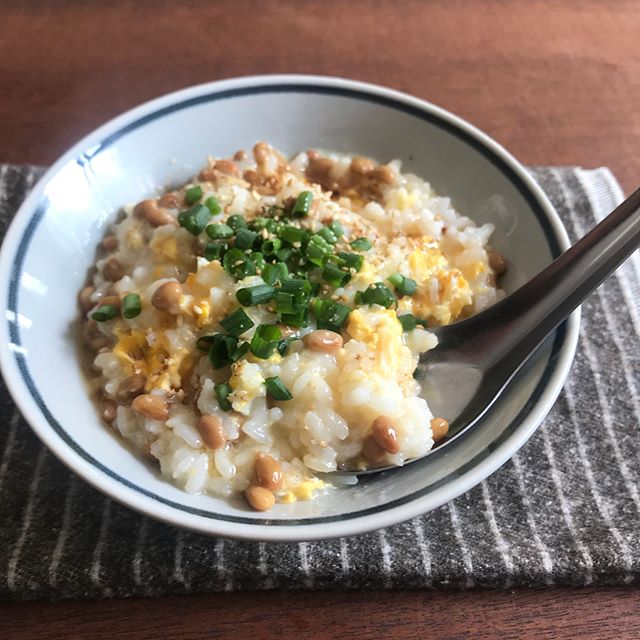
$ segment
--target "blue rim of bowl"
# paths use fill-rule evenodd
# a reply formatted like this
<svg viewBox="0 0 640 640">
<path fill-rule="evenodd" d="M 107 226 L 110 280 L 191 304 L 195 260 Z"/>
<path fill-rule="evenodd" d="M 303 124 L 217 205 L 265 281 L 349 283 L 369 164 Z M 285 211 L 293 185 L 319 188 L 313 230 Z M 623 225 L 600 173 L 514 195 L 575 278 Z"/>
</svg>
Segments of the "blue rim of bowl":
<svg viewBox="0 0 640 640">
<path fill-rule="evenodd" d="M 88 463 L 128 488 L 170 507 L 196 516 L 240 524 L 277 526 L 310 525 L 357 519 L 407 504 L 433 492 L 451 480 L 453 476 L 459 476 L 475 466 L 505 441 L 532 410 L 542 395 L 555 370 L 558 357 L 566 336 L 566 321 L 555 331 L 550 353 L 544 370 L 534 390 L 519 413 L 493 442 L 458 469 L 425 488 L 384 504 L 342 515 L 313 517 L 301 519 L 258 519 L 227 515 L 184 505 L 162 497 L 127 480 L 94 458 L 73 440 L 51 413 L 37 389 L 27 365 L 26 359 L 21 350 L 20 331 L 18 321 L 18 303 L 19 283 L 25 256 L 34 233 L 47 211 L 47 200 L 44 196 L 25 228 L 19 242 L 11 272 L 8 296 L 8 327 L 11 340 L 15 347 L 13 354 L 24 383 L 48 424 L 64 442 Z M 528 204 L 540 224 L 553 257 L 560 255 L 562 248 L 544 209 L 521 177 L 505 160 L 468 132 L 434 113 L 387 96 L 382 96 L 359 89 L 311 84 L 282 83 L 261 85 L 216 91 L 181 101 L 148 114 L 122 127 L 96 145 L 92 145 L 90 152 L 81 153 L 75 160 L 82 167 L 127 133 L 174 112 L 202 104 L 251 95 L 274 93 L 302 93 L 339 96 L 378 104 L 407 114 L 439 127 L 466 143 L 488 160 L 508 179 Z M 440 454 L 437 450 L 424 460 L 423 465 Z M 378 478 L 374 476 L 362 481 L 367 483 L 376 482 Z M 400 469 L 386 473 L 399 473 Z M 465 440 L 463 435 L 457 442 Z"/>
</svg>

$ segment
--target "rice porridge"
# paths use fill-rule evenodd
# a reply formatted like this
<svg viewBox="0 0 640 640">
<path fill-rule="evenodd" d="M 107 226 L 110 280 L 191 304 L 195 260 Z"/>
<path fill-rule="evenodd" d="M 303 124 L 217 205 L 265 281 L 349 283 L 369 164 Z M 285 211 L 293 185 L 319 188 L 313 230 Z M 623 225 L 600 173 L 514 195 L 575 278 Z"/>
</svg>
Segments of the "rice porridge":
<svg viewBox="0 0 640 640">
<path fill-rule="evenodd" d="M 422 178 L 402 173 L 399 161 L 381 166 L 366 158 L 308 151 L 288 160 L 266 143 L 257 143 L 251 154 L 239 151 L 230 159 L 209 159 L 207 166 L 183 188 L 128 206 L 103 242 L 87 286 L 79 293 L 83 349 L 90 352 L 93 373 L 91 383 L 104 420 L 138 452 L 158 464 L 162 474 L 189 493 L 207 493 L 224 497 L 243 492 L 251 508 L 268 511 L 275 504 L 305 500 L 331 489 L 334 471 L 401 464 L 428 452 L 447 432 L 446 416 L 432 416 L 413 375 L 420 354 L 436 346 L 428 327 L 450 323 L 487 307 L 502 296 L 495 279 L 506 269 L 502 258 L 488 247 L 492 225 L 479 226 L 453 209 L 449 198 L 436 196 Z"/>
</svg>

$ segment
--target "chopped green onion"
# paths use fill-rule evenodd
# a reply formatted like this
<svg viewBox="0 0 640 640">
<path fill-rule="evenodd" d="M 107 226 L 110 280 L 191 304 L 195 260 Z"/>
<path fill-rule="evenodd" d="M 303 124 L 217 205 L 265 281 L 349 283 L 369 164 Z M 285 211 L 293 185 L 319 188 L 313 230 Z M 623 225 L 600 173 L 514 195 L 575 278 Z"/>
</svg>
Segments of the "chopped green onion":
<svg viewBox="0 0 640 640">
<path fill-rule="evenodd" d="M 256 274 L 256 265 L 250 257 L 239 249 L 233 248 L 226 252 L 223 259 L 223 267 L 229 274 L 237 280 L 241 280 L 245 277 Z"/>
<path fill-rule="evenodd" d="M 274 238 L 269 240 L 264 241 L 261 246 L 261 250 L 265 255 L 270 256 L 276 254 L 280 249 L 282 245 L 282 241 L 278 238 Z"/>
<path fill-rule="evenodd" d="M 137 317 L 141 312 L 141 302 L 139 294 L 132 293 L 125 296 L 122 301 L 122 316 L 126 319 L 131 319 Z"/>
<path fill-rule="evenodd" d="M 294 294 L 278 291 L 275 296 L 275 300 L 276 310 L 279 314 L 294 314 L 296 311 Z"/>
<path fill-rule="evenodd" d="M 277 350 L 280 355 L 284 357 L 286 354 L 291 343 L 295 341 L 301 339 L 297 336 L 291 336 L 280 340 L 277 347 Z"/>
<path fill-rule="evenodd" d="M 286 262 L 290 257 L 292 253 L 292 250 L 288 248 L 283 248 L 278 251 L 275 253 L 277 259 L 282 262 Z"/>
<path fill-rule="evenodd" d="M 211 261 L 216 260 L 220 260 L 224 254 L 226 250 L 226 246 L 224 244 L 217 242 L 210 242 L 205 245 L 204 252 L 204 256 L 207 260 Z"/>
<path fill-rule="evenodd" d="M 255 240 L 259 233 L 250 230 L 246 228 L 239 228 L 237 232 L 235 240 L 235 247 L 244 250 L 248 249 L 252 247 Z"/>
<path fill-rule="evenodd" d="M 198 185 L 186 189 L 185 194 L 185 199 L 188 204 L 193 204 L 201 199 L 203 195 L 203 189 Z"/>
<path fill-rule="evenodd" d="M 322 266 L 327 255 L 333 252 L 333 248 L 322 236 L 314 235 L 309 241 L 306 247 L 306 256 L 308 260 L 317 266 Z"/>
<path fill-rule="evenodd" d="M 351 278 L 351 274 L 342 270 L 337 266 L 331 263 L 327 263 L 324 268 L 322 274 L 322 278 L 334 287 L 342 287 L 348 283 Z"/>
<path fill-rule="evenodd" d="M 372 248 L 373 245 L 369 239 L 361 237 L 351 241 L 350 245 L 354 250 L 363 252 L 368 251 Z"/>
<path fill-rule="evenodd" d="M 356 305 L 360 305 L 364 304 L 363 299 L 363 292 L 361 291 L 356 291 L 354 295 L 354 304 Z"/>
<path fill-rule="evenodd" d="M 304 217 L 309 214 L 310 209 L 313 199 L 313 194 L 309 191 L 302 191 L 298 196 L 292 208 L 291 214 L 295 217 Z"/>
<path fill-rule="evenodd" d="M 406 296 L 410 296 L 415 294 L 417 290 L 417 285 L 416 281 L 410 278 L 405 277 L 403 283 L 402 291 L 398 291 Z"/>
<path fill-rule="evenodd" d="M 212 335 L 212 338 L 209 353 L 209 360 L 214 369 L 219 369 L 227 365 L 231 362 L 230 354 L 236 351 L 237 347 L 237 338 L 228 335 L 218 334 Z"/>
<path fill-rule="evenodd" d="M 196 342 L 196 348 L 201 351 L 209 353 L 214 337 L 213 335 L 206 335 L 200 337 Z"/>
<path fill-rule="evenodd" d="M 292 399 L 292 396 L 290 392 L 277 375 L 273 377 L 269 377 L 265 379 L 265 384 L 267 392 L 272 398 L 278 401 L 284 401 Z"/>
<path fill-rule="evenodd" d="M 91 318 L 96 321 L 99 322 L 107 321 L 114 318 L 118 313 L 118 308 L 114 305 L 106 304 L 108 305 L 101 305 L 92 313 Z"/>
<path fill-rule="evenodd" d="M 417 324 L 416 318 L 411 314 L 404 314 L 397 317 L 401 325 L 404 332 L 408 332 L 412 331 L 416 328 Z"/>
<path fill-rule="evenodd" d="M 317 325 L 319 329 L 328 329 L 338 333 L 347 320 L 351 309 L 345 305 L 327 300 L 315 298 L 312 302 L 311 308 L 317 320 Z"/>
<path fill-rule="evenodd" d="M 308 326 L 308 309 L 305 305 L 305 307 L 299 308 L 297 312 L 293 314 L 281 314 L 280 319 L 282 323 L 291 326 L 300 328 Z"/>
<path fill-rule="evenodd" d="M 387 279 L 392 283 L 399 295 L 404 296 L 409 296 L 414 294 L 417 289 L 417 284 L 415 280 L 406 277 L 399 273 L 395 273 Z"/>
<path fill-rule="evenodd" d="M 204 204 L 214 216 L 219 214 L 223 211 L 216 198 L 211 196 L 205 200 Z"/>
<path fill-rule="evenodd" d="M 240 228 L 247 228 L 247 223 L 244 217 L 238 214 L 234 214 L 228 218 L 226 222 L 233 230 L 237 232 Z"/>
<path fill-rule="evenodd" d="M 267 284 L 261 284 L 250 287 L 239 289 L 236 293 L 237 300 L 244 306 L 252 306 L 268 302 L 273 299 L 276 290 L 271 286 Z"/>
<path fill-rule="evenodd" d="M 253 219 L 249 224 L 249 228 L 255 231 L 260 231 L 265 228 L 266 228 L 271 219 L 263 216 L 260 216 Z"/>
<path fill-rule="evenodd" d="M 337 238 L 335 234 L 327 227 L 323 227 L 315 234 L 321 237 L 328 243 L 333 245 L 337 242 Z"/>
<path fill-rule="evenodd" d="M 369 305 L 376 304 L 388 308 L 392 306 L 396 302 L 396 298 L 392 292 L 381 282 L 370 285 L 362 294 L 362 302 Z"/>
<path fill-rule="evenodd" d="M 223 383 L 214 386 L 214 392 L 219 405 L 222 410 L 226 412 L 230 411 L 232 409 L 232 405 L 230 401 L 229 403 L 228 397 L 232 392 L 231 386 L 227 383 Z"/>
<path fill-rule="evenodd" d="M 250 344 L 251 352 L 258 358 L 266 359 L 270 357 L 276 349 L 281 338 L 281 330 L 275 325 L 270 325 L 262 324 L 257 327 Z"/>
<path fill-rule="evenodd" d="M 266 263 L 263 255 L 260 251 L 251 253 L 251 258 L 255 265 L 257 270 L 261 271 L 266 265 Z"/>
<path fill-rule="evenodd" d="M 185 211 L 180 212 L 178 216 L 179 224 L 193 235 L 196 236 L 201 233 L 211 218 L 211 212 L 206 206 L 199 204 Z"/>
<path fill-rule="evenodd" d="M 353 253 L 345 252 L 339 252 L 337 255 L 343 262 L 345 266 L 358 272 L 360 271 L 364 262 L 364 258 L 362 255 Z"/>
<path fill-rule="evenodd" d="M 305 230 L 291 225 L 287 225 L 282 227 L 279 234 L 280 238 L 285 241 L 291 244 L 298 243 L 302 243 L 306 239 L 307 235 Z"/>
<path fill-rule="evenodd" d="M 233 229 L 226 224 L 222 223 L 216 223 L 206 226 L 206 233 L 210 238 L 215 240 L 222 239 L 227 239 L 232 237 L 234 233 Z"/>
<path fill-rule="evenodd" d="M 282 281 L 281 286 L 281 291 L 292 294 L 297 302 L 303 302 L 310 296 L 312 287 L 310 281 L 305 278 L 290 278 Z"/>
<path fill-rule="evenodd" d="M 249 342 L 242 342 L 237 348 L 229 353 L 229 358 L 231 362 L 235 362 L 244 356 L 245 356 L 249 349 Z"/>
<path fill-rule="evenodd" d="M 261 276 L 265 283 L 272 285 L 278 283 L 287 278 L 289 274 L 287 266 L 284 262 L 275 262 L 277 263 L 267 264 L 263 268 Z"/>
<path fill-rule="evenodd" d="M 337 238 L 339 238 L 343 236 L 345 232 L 345 231 L 341 224 L 335 221 L 328 225 L 329 228 Z"/>
<path fill-rule="evenodd" d="M 220 321 L 220 325 L 231 335 L 237 337 L 255 325 L 254 323 L 242 308 L 239 308 Z"/>
</svg>

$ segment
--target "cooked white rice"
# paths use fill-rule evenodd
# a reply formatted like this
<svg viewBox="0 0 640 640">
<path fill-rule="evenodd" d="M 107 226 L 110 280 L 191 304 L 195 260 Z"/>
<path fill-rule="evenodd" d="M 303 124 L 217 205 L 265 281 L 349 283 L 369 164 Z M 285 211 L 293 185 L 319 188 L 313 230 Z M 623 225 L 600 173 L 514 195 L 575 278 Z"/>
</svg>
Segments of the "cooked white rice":
<svg viewBox="0 0 640 640">
<path fill-rule="evenodd" d="M 267 145 L 257 145 L 253 157 L 241 153 L 222 163 L 210 159 L 208 168 L 160 207 L 168 223 L 155 227 L 129 205 L 114 229 L 84 295 L 86 334 L 96 352 L 93 364 L 98 375 L 94 382 L 107 420 L 138 451 L 158 462 L 163 475 L 190 493 L 207 493 L 226 497 L 256 484 L 256 459 L 263 453 L 278 462 L 283 476 L 272 492 L 277 503 L 309 498 L 331 487 L 326 475 L 346 466 L 374 464 L 362 449 L 376 419 L 383 415 L 394 428 L 399 447 L 396 454 L 379 448 L 375 464 L 398 465 L 428 452 L 433 446 L 430 411 L 413 376 L 419 354 L 436 346 L 434 336 L 421 325 L 404 334 L 397 317 L 409 312 L 433 325 L 445 324 L 489 306 L 500 296 L 487 252 L 492 225 L 479 226 L 453 209 L 449 198 L 436 196 L 422 178 L 400 172 L 400 162 L 393 162 L 375 174 L 369 165 L 355 177 L 353 158 L 330 154 L 321 156 L 324 186 L 332 184 L 339 197 L 315 182 L 307 164 L 318 155 L 301 154 L 288 163 Z M 184 201 L 185 189 L 199 184 L 203 191 L 202 203 L 213 195 L 223 210 L 210 221 L 223 223 L 231 214 L 241 214 L 248 222 L 308 190 L 314 195 L 310 214 L 296 223 L 315 232 L 328 222 L 340 222 L 346 233 L 339 242 L 341 250 L 352 251 L 347 243 L 363 236 L 374 246 L 364 253 L 364 264 L 346 285 L 326 294 L 353 309 L 341 332 L 343 346 L 333 353 L 311 350 L 300 340 L 292 342 L 286 354 L 261 359 L 249 353 L 235 364 L 216 370 L 196 345 L 198 337 L 220 331 L 218 322 L 239 306 L 235 294 L 240 289 L 264 283 L 259 274 L 235 281 L 218 261 L 200 257 L 203 241 L 175 223 Z M 400 297 L 396 306 L 387 309 L 377 305 L 355 304 L 356 293 L 398 272 L 418 283 L 415 295 Z M 107 296 L 139 293 L 142 312 L 131 320 L 120 317 L 96 323 L 91 317 Z M 120 386 L 134 375 L 141 376 L 145 386 L 135 392 L 155 395 L 169 410 L 160 420 L 136 410 Z M 180 308 L 170 313 L 152 306 L 153 293 L 167 281 L 181 283 Z M 198 426 L 201 415 L 217 417 L 224 433 L 224 444 L 216 449 L 206 445 Z M 241 336 L 250 341 L 257 325 L 280 321 L 269 304 L 245 308 L 255 325 Z M 291 393 L 292 400 L 275 401 L 266 394 L 265 379 L 277 376 Z M 215 385 L 227 381 L 231 386 L 231 411 L 222 411 L 215 393 Z M 315 330 L 313 317 L 300 332 L 301 337 Z M 113 274 L 114 258 L 123 272 Z"/>
</svg>

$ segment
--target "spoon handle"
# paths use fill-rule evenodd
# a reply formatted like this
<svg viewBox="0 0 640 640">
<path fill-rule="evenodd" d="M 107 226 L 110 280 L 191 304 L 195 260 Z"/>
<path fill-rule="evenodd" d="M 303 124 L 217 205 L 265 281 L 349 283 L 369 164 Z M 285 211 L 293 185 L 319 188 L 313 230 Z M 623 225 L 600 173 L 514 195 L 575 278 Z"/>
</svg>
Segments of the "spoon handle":
<svg viewBox="0 0 640 640">
<path fill-rule="evenodd" d="M 496 318 L 499 328 L 498 344 L 494 343 L 494 350 L 489 365 L 499 362 L 504 366 L 504 358 L 520 363 L 597 287 L 640 246 L 640 189 L 638 189 L 593 229 L 534 278 L 506 299 Z"/>
</svg>

